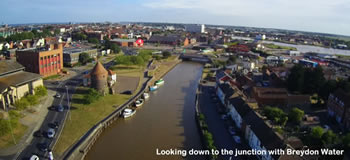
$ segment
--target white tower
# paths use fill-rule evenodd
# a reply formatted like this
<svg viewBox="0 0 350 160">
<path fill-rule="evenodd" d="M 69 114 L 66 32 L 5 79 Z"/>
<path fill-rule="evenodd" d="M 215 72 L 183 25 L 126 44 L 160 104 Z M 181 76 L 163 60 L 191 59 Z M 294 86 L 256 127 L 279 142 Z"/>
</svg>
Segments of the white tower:
<svg viewBox="0 0 350 160">
<path fill-rule="evenodd" d="M 201 33 L 205 33 L 205 25 L 203 23 L 201 26 Z"/>
</svg>

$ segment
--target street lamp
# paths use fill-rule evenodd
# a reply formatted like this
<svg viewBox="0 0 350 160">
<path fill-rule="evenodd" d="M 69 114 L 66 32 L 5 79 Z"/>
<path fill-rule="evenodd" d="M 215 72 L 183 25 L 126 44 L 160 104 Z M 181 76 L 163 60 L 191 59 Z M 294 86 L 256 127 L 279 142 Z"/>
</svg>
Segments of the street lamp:
<svg viewBox="0 0 350 160">
<path fill-rule="evenodd" d="M 67 94 L 68 110 L 68 113 L 66 114 L 69 114 L 70 121 L 71 119 L 70 108 L 69 95 L 68 90 L 68 86 L 67 85 L 65 86 Z"/>
</svg>

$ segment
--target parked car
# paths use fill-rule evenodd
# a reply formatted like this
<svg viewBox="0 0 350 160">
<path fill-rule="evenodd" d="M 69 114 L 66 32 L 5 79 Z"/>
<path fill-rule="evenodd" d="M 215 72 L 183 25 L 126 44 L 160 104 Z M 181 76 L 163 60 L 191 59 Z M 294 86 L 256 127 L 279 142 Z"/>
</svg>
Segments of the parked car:
<svg viewBox="0 0 350 160">
<path fill-rule="evenodd" d="M 57 129 L 59 127 L 59 123 L 56 121 L 52 123 L 49 123 L 49 127 L 52 128 Z"/>
<path fill-rule="evenodd" d="M 230 128 L 228 129 L 230 134 L 232 135 L 236 135 L 236 133 L 234 127 L 230 126 L 232 127 L 228 127 Z"/>
<path fill-rule="evenodd" d="M 47 144 L 49 143 L 46 142 L 39 144 L 39 146 L 38 146 L 40 151 L 47 152 L 48 150 L 49 145 Z"/>
<path fill-rule="evenodd" d="M 234 141 L 239 144 L 241 143 L 241 140 L 239 136 L 233 136 Z"/>
<path fill-rule="evenodd" d="M 34 136 L 37 137 L 42 137 L 43 136 L 43 132 L 41 130 L 37 130 L 39 131 L 34 132 Z"/>
<path fill-rule="evenodd" d="M 36 155 L 32 155 L 29 160 L 39 160 L 39 157 Z"/>
<path fill-rule="evenodd" d="M 53 138 L 55 135 L 55 130 L 53 128 L 49 128 L 47 132 L 47 137 L 49 138 Z"/>
<path fill-rule="evenodd" d="M 57 105 L 57 111 L 59 112 L 63 112 L 64 110 L 64 109 L 62 105 L 61 103 L 58 107 Z"/>
<path fill-rule="evenodd" d="M 55 96 L 56 98 L 60 98 L 61 96 L 58 92 Z"/>
<path fill-rule="evenodd" d="M 124 91 L 123 94 L 132 95 L 132 91 Z"/>
<path fill-rule="evenodd" d="M 221 115 L 221 119 L 223 120 L 227 120 L 228 118 L 228 116 L 226 115 Z"/>
</svg>

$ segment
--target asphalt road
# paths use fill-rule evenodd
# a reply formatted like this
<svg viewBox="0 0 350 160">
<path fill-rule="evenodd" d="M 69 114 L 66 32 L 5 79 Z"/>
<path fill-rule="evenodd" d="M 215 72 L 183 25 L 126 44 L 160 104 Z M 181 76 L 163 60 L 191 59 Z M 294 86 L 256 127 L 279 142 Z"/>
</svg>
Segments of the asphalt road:
<svg viewBox="0 0 350 160">
<path fill-rule="evenodd" d="M 33 135 L 34 137 L 32 141 L 23 151 L 18 153 L 20 155 L 14 155 L 9 159 L 14 159 L 17 157 L 18 160 L 29 160 L 31 156 L 35 154 L 41 159 L 49 159 L 48 151 L 41 151 L 39 146 L 44 143 L 46 143 L 49 145 L 48 149 L 50 150 L 56 142 L 58 138 L 58 134 L 63 128 L 63 124 L 66 114 L 67 116 L 67 120 L 69 120 L 69 115 L 67 115 L 69 110 L 68 102 L 68 97 L 70 97 L 69 102 L 71 102 L 71 97 L 74 92 L 76 88 L 82 81 L 82 74 L 90 70 L 81 70 L 71 69 L 78 73 L 77 75 L 69 79 L 64 81 L 60 81 L 59 84 L 50 83 L 44 82 L 45 87 L 52 90 L 56 90 L 61 96 L 60 98 L 55 98 L 52 106 L 48 108 L 49 110 L 47 115 L 40 128 L 43 133 L 41 137 L 37 137 Z M 52 139 L 47 137 L 47 132 L 50 127 L 54 122 L 58 122 L 59 126 L 55 131 L 55 135 Z M 64 112 L 58 112 L 57 108 L 55 108 L 61 104 L 64 108 Z M 115 63 L 111 61 L 103 65 L 108 68 Z M 68 91 L 69 96 L 67 94 L 67 87 Z"/>
</svg>

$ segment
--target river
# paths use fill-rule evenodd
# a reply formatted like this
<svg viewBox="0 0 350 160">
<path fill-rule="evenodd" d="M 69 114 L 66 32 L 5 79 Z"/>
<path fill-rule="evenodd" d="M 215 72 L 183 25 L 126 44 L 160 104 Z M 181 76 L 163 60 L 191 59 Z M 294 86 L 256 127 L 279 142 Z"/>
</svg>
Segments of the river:
<svg viewBox="0 0 350 160">
<path fill-rule="evenodd" d="M 202 149 L 202 145 L 200 139 L 198 129 L 195 120 L 195 95 L 197 87 L 202 71 L 202 65 L 197 63 L 189 62 L 183 62 L 179 64 L 164 77 L 165 84 L 156 91 L 150 94 L 150 98 L 142 107 L 138 109 L 135 115 L 129 119 L 119 119 L 104 131 L 93 147 L 86 156 L 85 160 L 100 160 L 105 159 L 112 160 L 156 160 L 154 159 L 171 160 L 184 159 L 182 156 L 164 156 L 156 155 L 156 149 L 184 149 L 188 150 L 193 148 L 196 149 Z M 199 157 L 188 157 L 186 159 L 203 159 Z"/>
<path fill-rule="evenodd" d="M 291 47 L 298 48 L 296 49 L 302 53 L 312 52 L 317 53 L 324 54 L 337 55 L 341 55 L 350 56 L 350 50 L 346 50 L 330 48 L 321 47 L 317 46 L 309 45 L 300 45 L 284 43 L 280 42 L 268 41 L 262 41 L 262 43 L 271 43 L 277 45 Z M 250 40 L 254 40 L 254 39 L 247 37 L 242 37 L 234 36 L 233 39 Z"/>
</svg>

